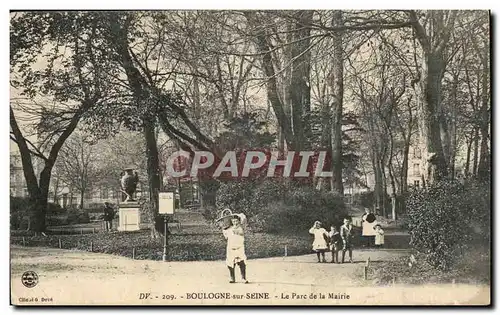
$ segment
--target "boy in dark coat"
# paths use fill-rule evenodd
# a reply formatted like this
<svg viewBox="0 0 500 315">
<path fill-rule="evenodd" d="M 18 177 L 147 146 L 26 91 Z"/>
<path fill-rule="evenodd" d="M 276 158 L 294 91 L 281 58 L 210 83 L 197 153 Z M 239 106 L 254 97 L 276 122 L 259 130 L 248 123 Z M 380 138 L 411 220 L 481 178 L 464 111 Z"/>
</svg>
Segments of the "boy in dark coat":
<svg viewBox="0 0 500 315">
<path fill-rule="evenodd" d="M 113 220 L 115 215 L 115 211 L 111 205 L 107 202 L 105 202 L 104 205 L 104 216 L 103 216 L 105 223 L 105 230 L 107 231 L 111 231 L 112 229 L 112 220 Z"/>
<path fill-rule="evenodd" d="M 342 239 L 339 232 L 336 227 L 332 225 L 329 234 L 329 239 L 330 247 L 332 255 L 332 259 L 331 262 L 334 263 L 334 262 L 339 263 L 339 259 L 338 254 L 341 248 L 342 240 Z"/>
<path fill-rule="evenodd" d="M 349 251 L 349 259 L 350 263 L 353 263 L 352 256 L 352 241 L 354 232 L 353 229 L 350 219 L 346 218 L 344 220 L 344 224 L 341 226 L 340 231 L 340 235 L 342 239 L 343 243 L 342 256 L 342 263 L 344 263 L 345 255 L 346 251 Z"/>
</svg>

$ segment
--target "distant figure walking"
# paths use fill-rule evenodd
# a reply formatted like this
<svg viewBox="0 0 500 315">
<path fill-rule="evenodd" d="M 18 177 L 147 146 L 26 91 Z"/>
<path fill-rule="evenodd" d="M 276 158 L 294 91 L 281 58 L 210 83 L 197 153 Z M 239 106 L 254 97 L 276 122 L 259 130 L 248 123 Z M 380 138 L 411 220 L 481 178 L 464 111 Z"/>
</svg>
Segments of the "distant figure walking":
<svg viewBox="0 0 500 315">
<path fill-rule="evenodd" d="M 349 251 L 349 259 L 350 263 L 353 263 L 352 256 L 352 241 L 354 233 L 353 231 L 353 227 L 351 222 L 350 219 L 346 218 L 344 219 L 344 223 L 341 227 L 340 230 L 340 234 L 343 242 L 342 257 L 342 263 L 344 263 L 346 250 L 347 251 Z"/>
<path fill-rule="evenodd" d="M 320 221 L 316 221 L 313 226 L 309 231 L 310 234 L 314 235 L 314 240 L 312 246 L 313 250 L 317 253 L 318 263 L 322 262 L 326 262 L 325 255 L 325 253 L 328 249 L 328 233 L 325 229 L 321 227 L 321 223 Z M 321 255 L 322 261 L 320 258 Z"/>
<path fill-rule="evenodd" d="M 103 217 L 105 225 L 105 230 L 107 231 L 111 231 L 112 229 L 112 222 L 114 218 L 115 214 L 115 210 L 114 209 L 109 202 L 105 202 L 104 205 L 104 215 Z"/>
</svg>

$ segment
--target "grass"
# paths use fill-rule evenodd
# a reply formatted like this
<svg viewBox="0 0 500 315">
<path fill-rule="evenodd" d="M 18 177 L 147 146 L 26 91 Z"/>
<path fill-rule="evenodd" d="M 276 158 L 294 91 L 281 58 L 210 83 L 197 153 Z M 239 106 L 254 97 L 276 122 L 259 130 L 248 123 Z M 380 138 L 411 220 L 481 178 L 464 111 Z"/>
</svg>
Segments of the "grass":
<svg viewBox="0 0 500 315">
<path fill-rule="evenodd" d="M 101 222 L 53 227 L 52 232 L 47 232 L 48 236 L 34 236 L 28 231 L 11 231 L 11 244 L 23 245 L 23 237 L 25 246 L 39 246 L 59 248 L 59 238 L 63 248 L 89 251 L 91 242 L 94 252 L 113 254 L 127 257 L 131 257 L 135 249 L 135 259 L 161 260 L 163 253 L 163 238 L 151 239 L 149 230 L 143 230 L 135 232 L 122 232 L 106 233 L 101 231 Z M 225 258 L 226 242 L 219 229 L 207 223 L 199 212 L 177 212 L 174 218 L 182 223 L 182 230 L 172 229 L 169 238 L 169 260 L 178 261 L 220 260 Z M 287 255 L 292 256 L 312 253 L 312 236 L 305 231 L 293 234 L 284 234 L 256 233 L 249 231 L 246 235 L 246 254 L 250 259 L 259 258 L 284 256 L 286 245 Z M 386 235 L 386 248 L 408 248 L 408 237 L 404 235 Z M 360 239 L 356 236 L 354 243 L 358 248 Z M 360 230 L 356 227 L 356 234 L 360 235 Z M 113 225 L 117 227 L 117 222 Z"/>
<path fill-rule="evenodd" d="M 11 244 L 30 246 L 39 246 L 59 248 L 59 240 L 61 240 L 61 248 L 82 250 L 89 251 L 92 242 L 92 251 L 97 252 L 132 257 L 133 249 L 135 249 L 135 259 L 161 260 L 163 253 L 163 238 L 151 239 L 149 230 L 144 230 L 133 232 L 117 232 L 109 233 L 101 232 L 93 233 L 92 228 L 84 229 L 84 234 L 80 232 L 82 227 L 80 226 L 73 231 L 67 230 L 56 231 L 45 236 L 28 236 L 25 231 L 11 231 Z M 216 260 L 225 259 L 226 242 L 219 230 L 211 226 L 191 225 L 183 226 L 182 230 L 173 229 L 168 241 L 169 260 L 181 261 Z M 292 256 L 307 254 L 311 253 L 312 236 L 306 232 L 298 234 L 275 234 L 246 232 L 246 253 L 249 258 L 259 258 L 284 256 L 286 245 L 287 249 L 287 255 Z M 386 240 L 386 248 L 408 248 L 408 240 L 406 236 L 398 235 L 387 235 Z M 359 239 L 355 237 L 355 246 L 359 248 Z"/>
<path fill-rule="evenodd" d="M 135 248 L 135 259 L 161 260 L 163 252 L 163 238 L 151 239 L 149 230 L 142 230 L 137 232 L 91 233 L 66 235 L 55 235 L 24 237 L 24 246 L 41 246 L 59 248 L 59 238 L 63 249 L 89 250 L 92 241 L 93 252 L 98 252 L 130 257 Z M 217 260 L 225 258 L 226 242 L 220 231 L 208 226 L 186 226 L 180 231 L 174 230 L 169 237 L 169 260 L 178 261 Z M 311 235 L 281 235 L 261 233 L 246 233 L 246 253 L 249 258 L 258 258 L 278 256 L 283 256 L 286 244 L 288 255 L 299 255 L 311 253 Z M 11 244 L 23 245 L 23 237 L 16 233 L 11 236 Z"/>
<path fill-rule="evenodd" d="M 490 272 L 491 263 L 490 256 L 490 248 L 482 246 L 469 246 L 471 247 L 464 251 L 462 256 L 458 257 L 456 263 L 452 269 L 448 271 L 441 271 L 434 268 L 426 262 L 423 254 L 414 253 L 417 263 L 413 267 L 409 268 L 409 257 L 400 258 L 390 261 L 385 261 L 374 263 L 370 277 L 375 284 L 384 285 L 390 284 L 394 281 L 397 283 L 403 283 L 413 285 L 433 283 L 432 284 L 452 283 L 461 284 L 490 284 L 491 275 Z"/>
</svg>

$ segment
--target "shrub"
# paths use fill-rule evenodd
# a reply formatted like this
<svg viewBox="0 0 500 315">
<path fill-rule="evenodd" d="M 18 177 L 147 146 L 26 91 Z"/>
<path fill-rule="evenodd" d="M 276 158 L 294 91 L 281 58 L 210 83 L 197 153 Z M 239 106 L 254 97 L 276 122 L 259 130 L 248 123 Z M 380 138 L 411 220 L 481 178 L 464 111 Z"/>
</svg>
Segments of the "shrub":
<svg viewBox="0 0 500 315">
<path fill-rule="evenodd" d="M 292 227 L 297 231 L 304 231 L 309 229 L 312 225 L 314 221 L 319 220 L 323 223 L 323 227 L 327 228 L 332 225 L 340 226 L 343 219 L 347 214 L 344 202 L 343 197 L 335 193 L 327 191 L 319 191 L 309 186 L 303 186 L 287 192 L 285 202 L 288 206 L 289 212 L 287 216 L 289 219 L 288 228 Z"/>
<path fill-rule="evenodd" d="M 232 211 L 245 213 L 249 219 L 249 225 L 253 230 L 273 233 L 284 232 L 299 232 L 307 231 L 316 220 L 321 220 L 325 226 L 333 223 L 339 225 L 346 212 L 343 198 L 330 192 L 319 191 L 308 185 L 267 180 L 262 182 L 242 182 L 222 184 L 217 197 L 217 207 L 218 211 L 228 206 Z"/>
<path fill-rule="evenodd" d="M 31 200 L 27 197 L 18 197 L 10 196 L 10 225 L 11 229 L 25 229 L 28 225 L 27 220 L 24 220 L 25 217 L 29 215 L 29 210 L 31 206 Z M 56 215 L 64 213 L 65 209 L 64 209 L 58 204 L 50 202 L 47 205 L 47 220 L 49 223 L 49 217 L 52 215 Z"/>
<path fill-rule="evenodd" d="M 63 216 L 59 215 L 57 216 L 47 216 L 46 221 L 46 225 L 49 226 L 53 226 L 66 225 L 67 223 L 67 221 L 66 216 Z"/>
<path fill-rule="evenodd" d="M 67 215 L 66 224 L 70 225 L 71 224 L 79 224 L 88 223 L 90 222 L 90 218 L 88 212 L 79 210 L 72 209 L 68 209 Z"/>
<path fill-rule="evenodd" d="M 66 210 L 57 203 L 55 203 L 49 202 L 47 206 L 47 214 L 53 214 L 55 215 L 64 213 Z"/>
<path fill-rule="evenodd" d="M 475 240 L 489 240 L 490 194 L 490 188 L 488 183 L 469 182 L 463 183 L 456 181 L 441 181 L 433 184 L 426 190 L 415 190 L 411 192 L 407 201 L 408 219 L 408 226 L 411 238 L 410 244 L 417 250 L 425 255 L 428 262 L 433 266 L 441 270 L 447 270 L 452 267 L 461 248 Z"/>
<path fill-rule="evenodd" d="M 30 204 L 29 198 L 20 197 L 16 197 L 10 196 L 10 225 L 11 229 L 20 229 L 22 226 L 23 217 L 28 214 L 31 203 Z"/>
</svg>

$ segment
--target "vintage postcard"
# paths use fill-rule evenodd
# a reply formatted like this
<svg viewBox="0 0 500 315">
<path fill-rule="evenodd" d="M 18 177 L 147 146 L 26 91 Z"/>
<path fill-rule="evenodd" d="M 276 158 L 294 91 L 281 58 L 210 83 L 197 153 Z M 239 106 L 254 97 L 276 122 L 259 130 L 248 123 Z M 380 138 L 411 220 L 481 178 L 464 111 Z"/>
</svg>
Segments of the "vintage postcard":
<svg viewBox="0 0 500 315">
<path fill-rule="evenodd" d="M 10 12 L 10 303 L 15 306 L 180 305 L 462 305 L 489 306 L 491 302 L 491 110 L 490 11 L 480 10 L 319 10 L 20 11 Z"/>
</svg>

